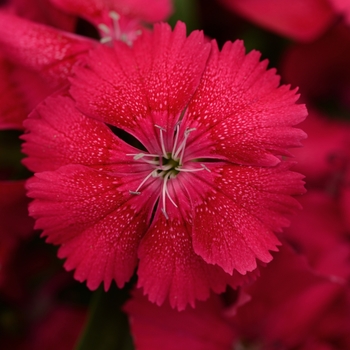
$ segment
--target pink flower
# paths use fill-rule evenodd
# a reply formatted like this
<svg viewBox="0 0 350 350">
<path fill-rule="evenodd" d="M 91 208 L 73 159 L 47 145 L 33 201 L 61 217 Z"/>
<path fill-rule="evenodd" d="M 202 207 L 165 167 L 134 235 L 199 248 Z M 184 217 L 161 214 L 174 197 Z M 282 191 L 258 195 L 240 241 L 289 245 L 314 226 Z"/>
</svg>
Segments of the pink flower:
<svg viewBox="0 0 350 350">
<path fill-rule="evenodd" d="M 299 206 L 292 196 L 304 192 L 301 176 L 289 170 L 290 162 L 281 162 L 281 156 L 289 154 L 286 148 L 298 146 L 305 133 L 292 127 L 306 117 L 305 106 L 295 104 L 298 96 L 286 86 L 278 87 L 279 79 L 274 70 L 266 70 L 267 61 L 259 62 L 259 53 L 254 51 L 245 56 L 243 42 L 227 43 L 220 52 L 215 41 L 207 43 L 201 32 L 195 31 L 186 39 L 184 24 L 179 23 L 173 33 L 167 24 L 156 25 L 153 33 L 145 31 L 131 48 L 117 41 L 114 48 L 100 46 L 91 52 L 85 66 L 76 67 L 70 93 L 50 98 L 38 108 L 24 124 L 29 132 L 25 137 L 24 152 L 30 156 L 24 163 L 37 174 L 28 184 L 29 196 L 35 199 L 30 208 L 31 215 L 38 219 L 35 227 L 43 229 L 48 242 L 61 245 L 58 256 L 67 259 L 65 266 L 68 270 L 75 269 L 75 279 L 86 280 L 89 288 L 94 289 L 103 281 L 107 290 L 113 279 L 121 287 L 131 277 L 138 264 L 138 286 L 143 287 L 150 300 L 160 304 L 169 296 L 171 306 L 182 309 L 189 303 L 208 298 L 211 289 L 221 293 L 228 284 L 234 287 L 253 277 L 259 261 L 266 263 L 272 259 L 270 253 L 279 243 L 272 231 L 279 231 L 289 222 L 286 216 Z M 107 125 L 112 125 L 116 132 L 115 136 Z"/>
</svg>

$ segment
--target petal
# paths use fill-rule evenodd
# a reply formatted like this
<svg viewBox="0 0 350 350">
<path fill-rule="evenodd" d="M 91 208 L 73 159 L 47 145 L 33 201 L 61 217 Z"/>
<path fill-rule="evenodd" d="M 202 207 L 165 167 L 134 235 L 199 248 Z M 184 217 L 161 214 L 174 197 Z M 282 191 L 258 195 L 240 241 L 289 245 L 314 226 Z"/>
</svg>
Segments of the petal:
<svg viewBox="0 0 350 350">
<path fill-rule="evenodd" d="M 0 129 L 23 129 L 22 123 L 27 115 L 27 110 L 23 101 L 21 97 L 19 89 L 13 81 L 12 77 L 12 73 L 14 69 L 14 66 L 6 60 L 0 56 L 0 94 L 1 98 L 0 109 Z"/>
<path fill-rule="evenodd" d="M 185 350 L 192 350 L 196 349 L 207 350 L 226 350 L 232 347 L 234 336 L 234 329 L 223 315 L 224 306 L 218 295 L 212 295 L 210 299 L 205 302 L 199 302 L 195 309 L 189 308 L 181 312 L 174 310 L 166 303 L 160 307 L 151 303 L 141 294 L 139 290 L 135 290 L 131 299 L 123 306 L 129 317 L 132 332 L 136 347 L 140 350 L 159 349 L 176 350 L 180 349 Z"/>
<path fill-rule="evenodd" d="M 261 275 L 257 282 L 247 288 L 252 300 L 238 309 L 236 320 L 237 329 L 240 334 L 257 339 L 264 349 L 273 349 L 277 343 L 284 349 L 300 348 L 300 346 L 308 335 L 315 336 L 314 330 L 320 330 L 318 337 L 324 339 L 324 328 L 318 329 L 320 320 L 327 319 L 328 310 L 334 305 L 339 305 L 343 308 L 348 305 L 340 296 L 345 290 L 344 286 L 330 281 L 311 270 L 304 256 L 295 252 L 285 241 L 280 252 L 276 254 L 273 261 L 266 268 L 261 271 Z M 318 347 L 308 349 L 319 349 Z"/>
<path fill-rule="evenodd" d="M 350 4 L 348 0 L 332 0 L 330 1 L 332 5 L 338 13 L 343 15 L 348 25 L 349 23 L 350 25 Z"/>
<path fill-rule="evenodd" d="M 25 18 L 32 21 L 48 25 L 70 32 L 74 32 L 76 25 L 77 18 L 74 17 L 65 13 L 64 13 L 55 6 L 53 6 L 50 0 L 40 0 L 40 2 L 37 0 L 11 0 L 9 6 L 13 13 L 20 17 Z"/>
<path fill-rule="evenodd" d="M 172 307 L 182 311 L 189 303 L 193 308 L 196 300 L 204 300 L 208 298 L 211 290 L 217 293 L 225 291 L 227 284 L 236 287 L 254 279 L 254 273 L 244 277 L 236 273 L 232 277 L 216 265 L 210 265 L 194 252 L 192 245 L 191 218 L 189 210 L 189 202 L 182 192 L 180 185 L 174 185 L 174 189 L 170 185 L 168 190 L 174 201 L 178 204 L 178 209 L 167 199 L 166 211 L 168 218 L 158 209 L 152 225 L 141 242 L 138 255 L 140 260 L 138 271 L 138 287 L 143 287 L 144 291 L 148 296 L 150 301 L 160 305 L 168 298 Z"/>
<path fill-rule="evenodd" d="M 307 45 L 293 45 L 284 52 L 284 56 L 281 62 L 281 71 L 285 80 L 295 86 L 299 86 L 301 95 L 304 100 L 308 101 L 310 106 L 312 105 L 322 107 L 321 111 L 329 112 L 324 106 L 329 103 L 340 108 L 339 113 L 346 116 L 350 108 L 349 88 L 350 74 L 350 51 L 347 49 L 350 45 L 350 35 L 349 26 L 339 22 L 333 26 L 319 39 Z"/>
<path fill-rule="evenodd" d="M 202 32 L 195 31 L 186 39 L 185 24 L 179 23 L 172 32 L 168 24 L 156 24 L 153 33 L 143 33 L 131 48 L 123 43 L 116 43 L 115 50 L 102 46 L 91 52 L 86 67 L 75 67 L 76 76 L 72 81 L 71 93 L 76 100 L 78 108 L 88 115 L 123 129 L 139 139 L 152 152 L 151 140 L 159 137 L 159 129 L 155 131 L 154 124 L 173 130 L 174 125 L 197 87 L 211 47 L 205 43 Z"/>
<path fill-rule="evenodd" d="M 49 98 L 36 108 L 24 124 L 28 132 L 21 138 L 26 141 L 23 146 L 23 152 L 29 156 L 24 162 L 26 166 L 34 172 L 50 170 L 55 170 L 63 165 L 76 164 L 91 166 L 97 168 L 109 165 L 119 165 L 118 172 L 130 172 L 141 171 L 144 169 L 136 164 L 128 154 L 139 153 L 140 151 L 130 146 L 115 136 L 107 126 L 103 123 L 87 117 L 80 113 L 75 107 L 75 103 L 71 98 L 64 96 L 57 96 Z"/>
<path fill-rule="evenodd" d="M 44 25 L 39 24 L 4 13 L 0 11 L 0 19 L 1 23 L 0 30 L 0 36 L 1 50 L 5 57 L 13 62 L 24 66 L 38 72 L 55 83 L 64 81 L 70 73 L 72 66 L 91 48 L 95 45 L 92 41 L 78 36 L 60 31 Z"/>
<path fill-rule="evenodd" d="M 339 186 L 338 177 L 340 181 L 340 174 L 344 172 L 349 161 L 350 139 L 350 126 L 348 121 L 344 121 L 334 120 L 325 115 L 313 110 L 302 124 L 302 128 L 307 132 L 308 137 L 304 142 L 304 147 L 293 150 L 293 154 L 297 162 L 295 169 L 306 176 L 308 184 L 314 187 L 325 188 L 331 185 L 334 189 L 331 191 L 337 191 L 336 187 Z"/>
<path fill-rule="evenodd" d="M 284 35 L 295 40 L 306 41 L 310 41 L 315 39 L 324 32 L 334 19 L 334 14 L 328 0 L 296 0 L 289 2 L 282 2 L 278 0 L 220 0 L 230 8 L 248 19 L 256 23 L 281 35 Z"/>
<path fill-rule="evenodd" d="M 295 105 L 298 96 L 286 86 L 278 87 L 279 79 L 274 70 L 266 70 L 267 61 L 259 62 L 260 54 L 254 50 L 245 56 L 243 44 L 240 40 L 233 43 L 226 43 L 221 52 L 218 51 L 217 45 L 213 41 L 211 54 L 200 84 L 188 107 L 186 118 L 189 127 L 197 129 L 196 136 L 188 143 L 188 147 L 193 147 L 193 158 L 197 155 L 225 159 L 235 163 L 242 164 L 272 166 L 280 162 L 278 155 L 285 155 L 287 147 L 300 146 L 300 142 L 306 135 L 301 131 L 290 127 L 301 122 L 306 117 L 307 113 L 304 105 Z M 203 149 L 207 149 L 207 156 L 203 155 Z M 195 149 L 196 145 L 201 145 L 201 149 Z"/>
<path fill-rule="evenodd" d="M 279 231 L 290 223 L 285 216 L 299 208 L 298 202 L 290 196 L 300 194 L 304 192 L 301 175 L 287 171 L 288 165 L 283 164 L 275 168 L 259 168 L 224 165 L 211 168 L 212 172 L 204 176 L 198 173 L 192 180 L 192 197 L 194 198 L 193 245 L 195 252 L 199 255 L 208 263 L 219 265 L 225 271 L 230 274 L 235 270 L 242 274 L 257 268 L 256 258 L 265 263 L 272 259 L 269 250 L 275 250 L 279 242 L 272 231 Z"/>
<path fill-rule="evenodd" d="M 120 288 L 132 275 L 137 263 L 137 247 L 142 236 L 148 227 L 156 196 L 146 190 L 144 196 L 132 196 L 127 189 L 138 185 L 140 179 L 137 175 L 120 178 L 79 165 L 63 166 L 54 172 L 37 173 L 27 184 L 29 197 L 35 198 L 29 209 L 30 215 L 37 218 L 36 227 L 44 230 L 42 235 L 47 236 L 47 242 L 61 245 L 58 254 L 60 258 L 67 258 L 64 267 L 68 270 L 76 269 L 75 278 L 80 281 L 87 280 L 87 284 L 90 289 L 96 289 L 103 280 L 107 290 L 113 278 Z"/>
<path fill-rule="evenodd" d="M 172 1 L 168 0 L 118 0 L 118 7 L 122 13 L 132 15 L 132 16 L 148 22 L 152 22 L 165 21 L 170 15 L 172 11 Z"/>
<path fill-rule="evenodd" d="M 172 11 L 172 3 L 168 0 L 91 0 L 77 0 L 73 1 L 69 0 L 51 0 L 58 7 L 69 13 L 82 17 L 84 17 L 96 24 L 101 23 L 106 12 L 114 11 L 121 15 L 126 15 L 148 22 L 154 22 L 166 20 Z"/>
</svg>

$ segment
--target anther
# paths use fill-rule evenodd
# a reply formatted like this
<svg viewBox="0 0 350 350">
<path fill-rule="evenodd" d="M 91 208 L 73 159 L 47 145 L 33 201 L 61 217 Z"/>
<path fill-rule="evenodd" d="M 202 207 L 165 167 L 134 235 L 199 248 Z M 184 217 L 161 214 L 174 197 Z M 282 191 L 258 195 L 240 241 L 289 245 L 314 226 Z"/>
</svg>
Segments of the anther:
<svg viewBox="0 0 350 350">
<path fill-rule="evenodd" d="M 112 20 L 112 27 L 108 27 L 106 24 L 102 23 L 98 25 L 98 27 L 104 34 L 104 35 L 100 40 L 100 42 L 104 44 L 105 43 L 111 42 L 114 40 L 118 40 L 121 36 L 121 30 L 119 24 L 120 15 L 114 11 L 110 11 L 108 15 Z"/>
<path fill-rule="evenodd" d="M 166 132 L 166 129 L 156 124 L 154 126 L 165 132 Z"/>
<path fill-rule="evenodd" d="M 200 166 L 201 164 L 202 168 L 209 172 L 211 172 L 211 171 L 206 165 L 201 163 Z"/>
<path fill-rule="evenodd" d="M 156 158 L 154 157 L 159 157 L 159 155 L 155 154 L 137 153 L 139 154 L 125 154 L 128 156 L 133 156 L 134 161 L 135 160 L 138 160 L 144 157 L 151 157 Z"/>
<path fill-rule="evenodd" d="M 141 193 L 142 192 L 133 191 L 129 190 L 129 193 L 135 195 L 140 195 Z"/>
<path fill-rule="evenodd" d="M 208 167 L 201 163 L 201 168 L 187 169 L 185 167 L 185 169 L 180 166 L 173 168 L 177 171 L 182 172 L 195 172 L 205 170 L 209 172 L 211 172 L 211 171 Z"/>
<path fill-rule="evenodd" d="M 114 11 L 110 11 L 109 13 L 109 17 L 115 21 L 118 21 L 120 19 L 120 15 L 116 12 Z"/>
<path fill-rule="evenodd" d="M 109 28 L 106 24 L 102 23 L 98 25 L 98 28 L 103 32 L 106 34 L 109 34 L 110 33 L 110 29 Z"/>
</svg>

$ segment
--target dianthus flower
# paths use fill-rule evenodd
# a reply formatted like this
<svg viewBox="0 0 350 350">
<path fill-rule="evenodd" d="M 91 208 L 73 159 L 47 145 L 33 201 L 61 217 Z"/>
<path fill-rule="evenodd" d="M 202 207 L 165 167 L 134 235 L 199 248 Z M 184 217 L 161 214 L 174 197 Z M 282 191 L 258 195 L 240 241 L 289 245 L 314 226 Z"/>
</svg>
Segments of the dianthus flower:
<svg viewBox="0 0 350 350">
<path fill-rule="evenodd" d="M 289 224 L 286 216 L 299 206 L 292 196 L 303 192 L 302 176 L 289 170 L 290 162 L 281 159 L 288 154 L 287 148 L 299 145 L 305 134 L 292 126 L 302 121 L 306 115 L 305 106 L 295 104 L 298 96 L 286 86 L 279 86 L 279 79 L 274 70 L 266 70 L 267 61 L 259 62 L 260 53 L 253 51 L 246 56 L 242 41 L 226 43 L 220 53 L 215 41 L 207 42 L 201 32 L 195 31 L 187 39 L 185 26 L 180 22 L 172 32 L 167 24 L 157 24 L 152 32 L 143 32 L 131 47 L 122 42 L 116 42 L 114 47 L 99 46 L 91 51 L 85 65 L 76 66 L 69 92 L 48 99 L 36 109 L 25 123 L 28 132 L 25 136 L 24 152 L 29 155 L 24 163 L 37 174 L 28 183 L 28 195 L 34 199 L 29 213 L 37 219 L 36 227 L 43 229 L 48 242 L 60 245 L 59 256 L 66 259 L 65 266 L 68 270 L 75 269 L 75 279 L 86 280 L 89 288 L 94 289 L 103 281 L 107 290 L 113 279 L 120 287 L 131 278 L 137 266 L 138 284 L 154 303 L 160 304 L 168 297 L 172 307 L 182 309 L 189 303 L 208 298 L 211 290 L 222 293 L 227 285 L 236 286 L 257 269 L 257 260 L 265 263 L 271 260 L 270 250 L 276 250 L 279 243 L 273 232 Z"/>
</svg>

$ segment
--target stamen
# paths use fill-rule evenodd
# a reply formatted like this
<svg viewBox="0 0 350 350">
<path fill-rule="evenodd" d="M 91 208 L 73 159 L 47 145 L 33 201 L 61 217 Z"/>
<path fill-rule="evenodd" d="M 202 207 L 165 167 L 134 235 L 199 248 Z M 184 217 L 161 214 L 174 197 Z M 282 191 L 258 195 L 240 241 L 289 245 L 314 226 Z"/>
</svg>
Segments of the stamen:
<svg viewBox="0 0 350 350">
<path fill-rule="evenodd" d="M 177 206 L 173 199 L 171 197 L 168 191 L 167 186 L 167 182 L 171 174 L 171 171 L 164 176 L 162 190 L 162 208 L 161 210 L 166 218 L 166 219 L 170 219 L 169 218 L 166 211 L 166 197 L 168 197 L 172 204 L 177 208 Z"/>
<path fill-rule="evenodd" d="M 180 172 L 195 172 L 205 170 L 209 172 L 210 172 L 212 171 L 203 164 L 199 164 L 203 167 L 201 168 L 189 169 L 185 169 L 181 167 L 175 167 L 174 169 Z"/>
<path fill-rule="evenodd" d="M 125 154 L 128 156 L 133 156 L 133 159 L 136 160 L 142 159 L 143 161 L 144 162 L 151 165 L 155 165 L 155 166 L 159 165 L 159 160 L 154 159 L 155 160 L 151 160 L 143 159 L 141 158 L 148 157 L 157 158 L 159 159 L 159 155 L 153 154 L 140 153 L 136 154 Z"/>
<path fill-rule="evenodd" d="M 157 174 L 157 170 L 152 170 L 145 178 L 140 184 L 136 190 L 134 191 L 129 190 L 129 193 L 131 194 L 138 195 L 142 193 L 138 191 L 146 181 L 152 176 L 154 176 L 154 174 Z"/>
<path fill-rule="evenodd" d="M 165 149 L 164 139 L 163 136 L 163 132 L 167 132 L 165 131 L 167 130 L 162 127 L 158 125 L 156 125 L 154 126 L 160 129 L 160 138 L 161 146 L 163 154 L 163 157 L 167 159 L 169 159 L 168 155 Z"/>
<path fill-rule="evenodd" d="M 167 211 L 167 200 L 169 200 L 174 207 L 178 208 L 177 204 L 170 194 L 168 186 L 168 181 L 171 179 L 175 179 L 180 172 L 196 172 L 205 170 L 211 172 L 205 164 L 196 162 L 196 158 L 191 162 L 186 160 L 186 164 L 183 164 L 183 160 L 185 152 L 188 137 L 192 131 L 196 130 L 196 128 L 187 128 L 180 139 L 180 120 L 175 124 L 173 134 L 169 135 L 166 129 L 161 126 L 154 124 L 155 127 L 159 129 L 159 154 L 139 153 L 127 154 L 127 156 L 132 156 L 135 161 L 143 162 L 150 165 L 151 172 L 145 177 L 139 185 L 136 190 L 129 190 L 129 193 L 133 195 L 140 195 L 142 188 L 151 177 L 157 178 L 163 182 L 158 184 L 162 187 L 160 189 L 159 208 L 167 220 L 169 219 Z M 172 150 L 167 152 L 167 147 L 173 140 Z"/>
<path fill-rule="evenodd" d="M 184 138 L 179 147 L 175 153 L 174 155 L 173 153 L 173 159 L 177 159 L 179 156 L 179 164 L 182 165 L 182 161 L 186 144 L 187 140 L 187 139 L 189 135 L 192 131 L 196 130 L 196 128 L 188 128 L 190 129 L 186 129 L 184 133 Z M 181 154 L 180 158 L 179 155 L 179 154 Z"/>
<path fill-rule="evenodd" d="M 167 186 L 165 190 L 167 195 L 167 196 L 173 205 L 177 208 L 179 207 L 177 205 L 170 195 Z"/>
<path fill-rule="evenodd" d="M 107 43 L 112 41 L 112 37 L 108 36 L 109 37 L 104 37 L 100 39 L 100 43 L 103 44 Z"/>
<path fill-rule="evenodd" d="M 161 210 L 167 221 L 169 218 L 169 217 L 163 208 Z"/>
<path fill-rule="evenodd" d="M 135 195 L 140 195 L 141 193 L 142 192 L 138 192 L 129 190 L 129 193 Z"/>
<path fill-rule="evenodd" d="M 109 34 L 110 33 L 110 29 L 109 28 L 106 24 L 102 23 L 98 25 L 98 28 L 103 32 L 106 34 Z"/>
<path fill-rule="evenodd" d="M 200 164 L 203 168 L 204 169 L 209 172 L 211 172 L 211 170 L 204 164 L 202 163 Z"/>
<path fill-rule="evenodd" d="M 173 167 L 173 165 L 171 164 L 167 165 L 164 165 L 166 166 L 160 165 L 160 170 L 164 171 L 171 170 Z"/>
<path fill-rule="evenodd" d="M 121 32 L 119 23 L 120 15 L 114 11 L 110 11 L 109 13 L 109 17 L 112 19 L 113 23 L 114 34 L 114 38 L 119 38 L 121 36 Z"/>
<path fill-rule="evenodd" d="M 116 12 L 114 11 L 110 11 L 109 13 L 109 17 L 115 21 L 118 21 L 120 19 L 120 15 Z"/>
<path fill-rule="evenodd" d="M 110 42 L 114 40 L 118 40 L 121 36 L 121 31 L 119 23 L 120 15 L 114 11 L 110 11 L 108 15 L 112 19 L 112 23 L 111 27 L 110 27 L 103 23 L 99 24 L 98 25 L 97 27 L 101 30 L 102 34 L 102 39 L 101 37 L 100 42 L 104 44 Z"/>
<path fill-rule="evenodd" d="M 175 138 L 173 148 L 171 153 L 174 154 L 175 152 L 176 146 L 177 146 L 179 131 L 180 125 L 179 127 L 180 123 L 181 122 L 177 122 L 175 128 Z"/>
</svg>

